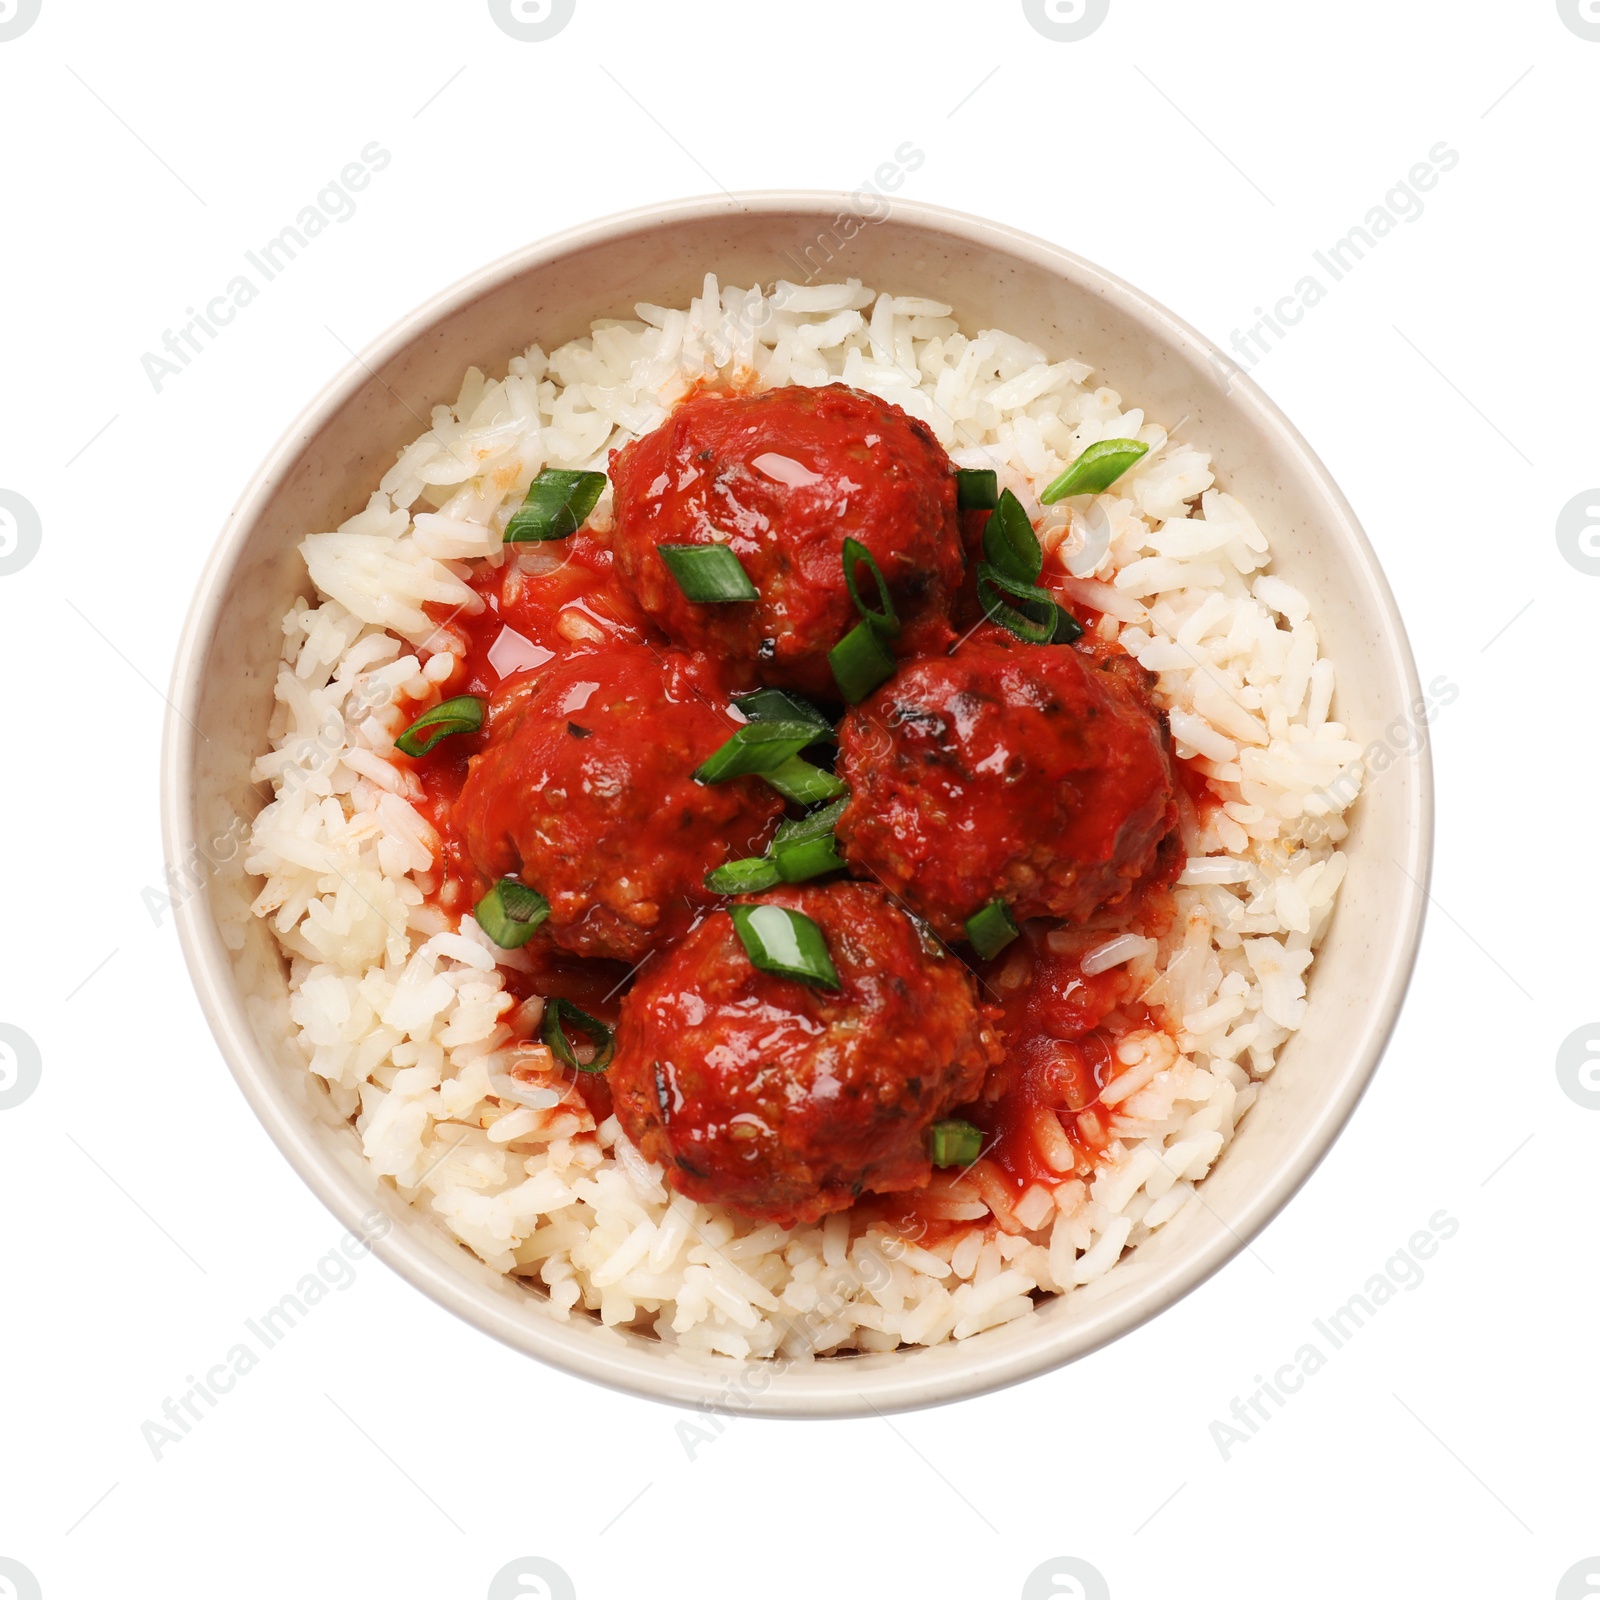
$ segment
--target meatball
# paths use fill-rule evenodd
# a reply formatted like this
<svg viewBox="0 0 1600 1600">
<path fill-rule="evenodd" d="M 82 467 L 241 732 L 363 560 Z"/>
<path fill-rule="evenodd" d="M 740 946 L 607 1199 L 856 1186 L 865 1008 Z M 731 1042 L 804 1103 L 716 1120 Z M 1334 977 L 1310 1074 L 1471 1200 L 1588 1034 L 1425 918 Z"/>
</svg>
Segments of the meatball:
<svg viewBox="0 0 1600 1600">
<path fill-rule="evenodd" d="M 763 851 L 783 804 L 759 778 L 702 786 L 690 774 L 736 730 L 719 677 L 704 657 L 617 643 L 601 652 L 572 656 L 551 667 L 492 718 L 489 744 L 471 760 L 452 820 L 472 865 L 488 880 L 515 873 L 550 901 L 548 928 L 556 946 L 581 956 L 635 961 L 658 944 L 679 935 L 714 898 L 703 886 L 704 874 L 730 860 Z"/>
<path fill-rule="evenodd" d="M 1176 780 L 1165 722 L 1149 699 L 1150 676 L 1120 652 L 1097 656 L 1074 647 L 1023 644 L 998 627 L 987 627 L 949 655 L 911 662 L 840 725 L 840 772 L 852 790 L 837 827 L 842 853 L 854 870 L 877 879 L 948 938 L 960 938 L 967 919 L 993 898 L 1004 898 L 1016 919 L 1044 916 L 1080 921 L 1125 897 L 1154 866 L 1178 819 Z"/>
<path fill-rule="evenodd" d="M 740 678 L 826 696 L 835 692 L 826 653 L 859 621 L 843 573 L 842 541 L 853 536 L 870 550 L 889 585 L 903 628 L 897 649 L 941 648 L 951 640 L 947 613 L 964 565 L 953 465 L 929 429 L 893 404 L 842 385 L 789 387 L 733 398 L 707 394 L 684 401 L 663 426 L 612 456 L 615 511 L 613 547 L 618 565 L 640 605 L 676 643 L 711 654 Z M 656 550 L 658 545 L 723 543 L 733 550 L 760 596 L 753 603 L 698 603 L 688 599 Z M 868 604 L 877 606 L 876 590 L 863 567 Z"/>
<path fill-rule="evenodd" d="M 710 914 L 676 948 L 647 967 L 624 1000 L 609 1077 L 617 1115 L 628 1136 L 686 1196 L 788 1226 L 846 1208 L 864 1191 L 889 1192 L 925 1186 L 932 1175 L 926 1140 L 931 1123 L 978 1095 L 987 1071 L 1002 1056 L 989 1009 L 979 1005 L 972 974 L 874 886 L 842 881 L 825 887 L 789 887 L 754 898 L 802 912 L 820 925 L 843 986 L 835 992 L 764 973 L 751 964 L 727 911 Z"/>
</svg>

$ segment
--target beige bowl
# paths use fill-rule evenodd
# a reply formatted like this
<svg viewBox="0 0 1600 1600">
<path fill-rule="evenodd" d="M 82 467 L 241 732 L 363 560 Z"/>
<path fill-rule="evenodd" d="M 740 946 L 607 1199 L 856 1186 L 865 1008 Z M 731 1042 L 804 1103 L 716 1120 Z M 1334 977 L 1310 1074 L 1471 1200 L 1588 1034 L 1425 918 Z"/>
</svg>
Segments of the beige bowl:
<svg viewBox="0 0 1600 1600">
<path fill-rule="evenodd" d="M 710 269 L 725 283 L 855 276 L 873 286 L 946 300 L 969 331 L 996 325 L 1092 364 L 1109 384 L 1211 451 L 1218 481 L 1249 504 L 1272 539 L 1277 571 L 1312 597 L 1317 628 L 1339 672 L 1338 716 L 1364 744 L 1407 722 L 1421 694 L 1394 598 L 1354 514 L 1304 440 L 1264 395 L 1193 330 L 1126 284 L 1059 248 L 988 221 L 901 202 L 881 221 L 836 194 L 763 193 L 675 202 L 600 222 L 530 247 L 477 274 L 404 319 L 323 393 L 276 447 L 239 502 L 203 576 L 177 653 L 163 759 L 163 823 L 168 861 L 205 878 L 177 915 L 182 943 L 203 1008 L 235 1079 L 286 1158 L 343 1224 L 355 1229 L 377 1207 L 393 1221 L 375 1249 L 390 1266 L 442 1305 L 505 1343 L 573 1373 L 655 1399 L 784 1415 L 844 1415 L 918 1406 L 982 1392 L 1061 1365 L 1132 1329 L 1190 1291 L 1246 1245 L 1308 1177 L 1342 1127 L 1373 1073 L 1409 981 L 1422 923 L 1431 844 L 1431 775 L 1426 756 L 1395 763 L 1358 803 L 1338 912 L 1313 972 L 1309 1015 L 1203 1191 L 1205 1204 L 1188 1208 L 1102 1279 L 1022 1319 L 963 1342 L 887 1354 L 741 1367 L 577 1318 L 560 1322 L 536 1295 L 493 1272 L 379 1180 L 290 1041 L 284 964 L 265 925 L 249 917 L 240 830 L 262 801 L 248 773 L 266 738 L 284 610 L 309 587 L 296 542 L 353 515 L 435 404 L 453 398 L 469 364 L 497 373 L 533 339 L 550 348 L 585 332 L 596 315 L 628 316 L 635 301 L 686 305 Z"/>
</svg>

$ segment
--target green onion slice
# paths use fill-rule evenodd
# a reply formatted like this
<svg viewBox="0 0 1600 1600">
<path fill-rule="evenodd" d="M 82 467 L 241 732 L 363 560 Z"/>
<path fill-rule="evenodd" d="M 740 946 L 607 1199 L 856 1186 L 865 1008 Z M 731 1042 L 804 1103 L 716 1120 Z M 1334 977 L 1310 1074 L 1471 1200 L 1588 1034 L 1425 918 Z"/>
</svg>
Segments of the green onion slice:
<svg viewBox="0 0 1600 1600">
<path fill-rule="evenodd" d="M 774 838 L 773 845 L 775 850 L 779 845 L 824 837 L 832 835 L 847 803 L 847 797 L 838 800 L 801 818 L 787 821 L 780 826 Z"/>
<path fill-rule="evenodd" d="M 787 977 L 819 987 L 838 989 L 842 986 L 819 925 L 805 915 L 771 903 L 736 905 L 729 908 L 739 938 L 752 964 L 762 972 Z"/>
<path fill-rule="evenodd" d="M 1149 445 L 1133 439 L 1113 439 L 1099 442 L 1088 447 L 1040 496 L 1041 503 L 1049 505 L 1069 496 L 1102 493 L 1148 453 Z"/>
<path fill-rule="evenodd" d="M 985 615 L 1026 642 L 1068 644 L 1085 634 L 1084 626 L 1057 603 L 1049 591 L 1013 579 L 989 563 L 980 563 L 977 569 L 977 592 Z"/>
<path fill-rule="evenodd" d="M 1026 511 L 1014 494 L 1007 490 L 1000 496 L 998 505 L 984 528 L 983 546 L 988 562 L 1014 581 L 1030 585 L 1038 578 L 1043 566 L 1043 551 Z"/>
<path fill-rule="evenodd" d="M 788 883 L 801 882 L 843 869 L 845 864 L 838 854 L 834 836 L 830 833 L 819 837 L 775 843 L 771 857 L 782 880 Z"/>
<path fill-rule="evenodd" d="M 718 783 L 749 774 L 769 772 L 781 766 L 818 738 L 815 726 L 809 722 L 750 722 L 740 728 L 693 772 L 694 780 L 705 784 Z"/>
<path fill-rule="evenodd" d="M 946 1119 L 934 1123 L 929 1130 L 928 1144 L 930 1160 L 936 1168 L 968 1167 L 977 1160 L 982 1151 L 983 1134 L 975 1125 L 959 1119 Z"/>
<path fill-rule="evenodd" d="M 442 702 L 418 718 L 394 740 L 396 748 L 409 757 L 425 756 L 443 739 L 453 734 L 476 731 L 481 728 L 484 714 L 484 701 L 471 695 L 463 695 Z"/>
<path fill-rule="evenodd" d="M 781 824 L 767 856 L 744 858 L 727 863 L 707 874 L 703 882 L 710 892 L 727 895 L 762 892 L 782 881 L 797 882 L 845 866 L 837 854 L 834 829 L 847 803 L 847 794 L 801 817 Z M 816 776 L 808 780 L 819 787 L 839 781 L 806 763 L 793 759 L 776 773 L 783 778 L 790 767 L 803 768 Z M 766 774 L 771 783 L 775 774 Z"/>
<path fill-rule="evenodd" d="M 783 880 L 773 857 L 744 858 L 729 862 L 707 874 L 704 880 L 705 887 L 713 893 L 726 895 L 762 892 Z"/>
<path fill-rule="evenodd" d="M 474 907 L 474 917 L 491 940 L 501 948 L 515 949 L 525 945 L 550 914 L 550 905 L 545 896 L 514 878 L 507 877 L 500 880 Z"/>
<path fill-rule="evenodd" d="M 852 704 L 863 700 L 891 676 L 895 669 L 894 659 L 885 645 L 878 629 L 867 621 L 861 621 L 829 652 L 828 660 L 836 682 L 844 698 Z"/>
<path fill-rule="evenodd" d="M 968 938 L 978 955 L 985 960 L 991 959 L 1018 937 L 1020 931 L 1005 902 L 996 898 L 967 920 L 965 926 Z"/>
<path fill-rule="evenodd" d="M 787 691 L 775 688 L 762 689 L 733 697 L 741 713 L 751 721 L 810 722 L 817 728 L 819 739 L 833 735 L 833 724 L 822 712 L 799 697 Z"/>
<path fill-rule="evenodd" d="M 504 542 L 532 542 L 564 539 L 577 531 L 592 512 L 606 486 L 606 473 L 547 469 L 540 472 L 530 486 L 523 504 L 512 517 L 505 530 Z"/>
<path fill-rule="evenodd" d="M 1050 642 L 1057 644 L 1070 644 L 1085 634 L 1084 625 L 1063 608 L 1058 605 L 1056 609 L 1055 628 Z"/>
<path fill-rule="evenodd" d="M 733 550 L 722 544 L 663 544 L 655 547 L 686 597 L 692 601 L 706 603 L 744 602 L 759 599 L 759 594 Z"/>
<path fill-rule="evenodd" d="M 615 1048 L 613 1030 L 568 1000 L 553 998 L 546 1001 L 542 1025 L 542 1040 L 557 1058 L 568 1066 L 587 1073 L 602 1073 L 611 1063 Z M 594 1050 L 587 1063 L 579 1058 L 567 1032 L 569 1025 L 586 1036 Z"/>
<path fill-rule="evenodd" d="M 800 805 L 816 805 L 833 800 L 847 792 L 847 786 L 833 774 L 794 755 L 777 767 L 762 772 L 763 780 L 787 799 Z"/>
<path fill-rule="evenodd" d="M 843 543 L 843 571 L 851 599 L 863 619 L 879 632 L 888 636 L 897 635 L 901 629 L 887 581 L 870 551 L 856 539 L 847 537 Z M 880 610 L 874 610 L 865 603 L 859 591 L 856 574 L 858 565 L 867 566 L 877 587 Z"/>
<path fill-rule="evenodd" d="M 1055 634 L 1057 605 L 1052 595 L 1047 591 L 1013 579 L 992 564 L 984 561 L 977 566 L 977 590 L 980 604 L 986 616 L 1026 642 L 1040 644 L 1051 642 Z"/>
<path fill-rule="evenodd" d="M 998 489 L 998 479 L 996 471 L 989 469 L 958 469 L 956 473 L 957 485 L 958 508 L 962 510 L 993 510 L 997 507 Z"/>
</svg>

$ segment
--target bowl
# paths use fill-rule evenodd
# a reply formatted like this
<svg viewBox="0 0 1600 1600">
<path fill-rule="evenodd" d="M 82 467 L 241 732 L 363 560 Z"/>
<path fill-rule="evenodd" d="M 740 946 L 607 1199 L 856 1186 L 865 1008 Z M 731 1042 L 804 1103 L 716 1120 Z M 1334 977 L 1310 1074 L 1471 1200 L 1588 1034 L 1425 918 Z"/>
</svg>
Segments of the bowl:
<svg viewBox="0 0 1600 1600">
<path fill-rule="evenodd" d="M 163 823 L 167 861 L 200 871 L 203 884 L 176 912 L 181 941 L 201 1004 L 235 1080 L 290 1164 L 344 1225 L 376 1234 L 377 1255 L 433 1300 L 504 1343 L 576 1375 L 664 1402 L 794 1417 L 886 1413 L 992 1391 L 1083 1356 L 1173 1304 L 1244 1248 L 1305 1181 L 1338 1135 L 1373 1073 L 1401 1005 L 1421 934 L 1431 847 L 1431 774 L 1426 753 L 1391 766 L 1355 807 L 1341 902 L 1312 974 L 1309 1013 L 1204 1189 L 1205 1205 L 1188 1207 L 1099 1281 L 963 1343 L 799 1363 L 734 1363 L 577 1318 L 560 1321 L 537 1294 L 496 1274 L 378 1179 L 290 1040 L 285 965 L 266 925 L 251 917 L 240 836 L 263 797 L 248 775 L 267 734 L 284 610 L 310 586 L 295 545 L 304 534 L 335 527 L 358 509 L 433 404 L 452 399 L 469 364 L 497 373 L 534 338 L 549 349 L 641 301 L 686 305 L 709 269 L 724 283 L 846 277 L 951 303 L 967 331 L 999 325 L 1041 344 L 1053 358 L 1079 356 L 1159 420 L 1190 419 L 1189 436 L 1211 450 L 1218 483 L 1243 498 L 1272 537 L 1276 570 L 1311 596 L 1324 647 L 1340 668 L 1338 714 L 1364 746 L 1410 718 L 1421 692 L 1395 600 L 1353 512 L 1303 438 L 1260 390 L 1202 336 L 1129 285 L 1061 248 L 997 224 L 933 207 L 826 193 L 767 192 L 670 202 L 588 225 L 518 251 L 440 295 L 391 330 L 326 389 L 279 442 L 239 501 L 202 576 L 177 652 L 163 752 Z"/>
</svg>

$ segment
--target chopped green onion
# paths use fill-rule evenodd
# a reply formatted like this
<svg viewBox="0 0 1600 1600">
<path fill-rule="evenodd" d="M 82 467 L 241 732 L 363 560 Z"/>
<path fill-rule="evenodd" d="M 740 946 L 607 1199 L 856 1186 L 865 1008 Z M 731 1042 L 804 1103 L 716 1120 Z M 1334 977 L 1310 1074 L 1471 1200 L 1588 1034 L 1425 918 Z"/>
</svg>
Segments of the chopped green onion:
<svg viewBox="0 0 1600 1600">
<path fill-rule="evenodd" d="M 820 927 L 806 915 L 771 903 L 733 905 L 730 909 L 736 932 L 752 964 L 760 971 L 835 990 L 842 986 Z"/>
<path fill-rule="evenodd" d="M 864 621 L 880 633 L 890 636 L 897 635 L 901 629 L 887 581 L 870 551 L 857 540 L 847 537 L 843 543 L 843 570 L 850 597 Z M 858 588 L 856 570 L 862 564 L 867 566 L 877 586 L 880 610 L 873 610 L 864 602 Z"/>
<path fill-rule="evenodd" d="M 847 803 L 847 798 L 841 798 L 833 803 L 812 812 L 801 818 L 787 821 L 780 826 L 773 841 L 774 849 L 782 844 L 824 837 L 833 833 Z"/>
<path fill-rule="evenodd" d="M 394 740 L 396 748 L 409 757 L 425 756 L 446 737 L 458 733 L 476 731 L 483 725 L 484 701 L 471 695 L 463 695 L 442 702 L 418 718 Z"/>
<path fill-rule="evenodd" d="M 997 507 L 984 528 L 983 543 L 986 560 L 977 567 L 978 596 L 985 615 L 1029 643 L 1069 643 L 1083 634 L 1083 627 L 1056 603 L 1051 593 L 1034 585 L 1043 568 L 1043 550 L 1022 503 L 1008 490 L 1000 495 Z M 1013 606 L 1006 597 L 1021 603 Z"/>
<path fill-rule="evenodd" d="M 542 1027 L 542 1039 L 555 1056 L 566 1065 L 587 1073 L 601 1073 L 610 1065 L 615 1049 L 613 1030 L 568 1000 L 553 997 L 545 1002 Z M 569 1023 L 588 1038 L 593 1048 L 591 1059 L 586 1062 L 579 1058 L 566 1030 Z"/>
<path fill-rule="evenodd" d="M 1058 604 L 1056 615 L 1055 626 L 1051 642 L 1057 644 L 1070 644 L 1085 634 L 1084 625 Z"/>
<path fill-rule="evenodd" d="M 729 862 L 707 874 L 704 880 L 705 887 L 713 893 L 726 894 L 758 893 L 772 887 L 782 879 L 777 866 L 772 857 L 750 857 Z"/>
<path fill-rule="evenodd" d="M 474 907 L 474 917 L 491 940 L 501 948 L 515 949 L 525 945 L 550 914 L 550 905 L 545 896 L 514 878 L 507 877 L 500 880 Z"/>
<path fill-rule="evenodd" d="M 967 920 L 965 925 L 967 936 L 980 958 L 986 960 L 991 959 L 1018 937 L 1020 932 L 1004 900 L 994 899 Z"/>
<path fill-rule="evenodd" d="M 592 512 L 606 486 L 606 473 L 547 469 L 540 472 L 530 486 L 523 504 L 512 517 L 505 530 L 504 542 L 532 542 L 564 539 L 578 530 Z"/>
<path fill-rule="evenodd" d="M 1038 644 L 1048 643 L 1054 637 L 1058 607 L 1053 597 L 1048 591 L 1014 580 L 990 563 L 984 561 L 977 566 L 977 590 L 980 604 L 986 616 L 1026 642 Z M 1010 605 L 1004 595 L 1021 602 L 1018 606 Z"/>
<path fill-rule="evenodd" d="M 780 767 L 818 738 L 815 726 L 809 722 L 750 722 L 741 727 L 694 772 L 693 779 L 704 784 L 711 784 L 754 773 L 765 773 Z"/>
<path fill-rule="evenodd" d="M 894 674 L 895 664 L 877 629 L 870 622 L 864 621 L 857 624 L 829 653 L 828 659 L 836 682 L 844 698 L 851 703 L 858 703 Z"/>
<path fill-rule="evenodd" d="M 655 547 L 686 597 L 692 601 L 706 603 L 744 602 L 759 599 L 759 594 L 733 550 L 722 544 L 663 544 Z"/>
<path fill-rule="evenodd" d="M 971 1123 L 957 1119 L 945 1119 L 931 1125 L 928 1138 L 930 1160 L 935 1167 L 946 1168 L 971 1166 L 982 1153 L 983 1137 L 981 1130 Z"/>
<path fill-rule="evenodd" d="M 774 688 L 765 688 L 733 697 L 741 713 L 752 721 L 812 722 L 818 730 L 819 738 L 831 736 L 834 726 L 821 711 L 790 692 Z"/>
<path fill-rule="evenodd" d="M 998 490 L 998 479 L 996 471 L 989 469 L 958 469 L 956 473 L 957 485 L 958 508 L 962 510 L 994 510 L 997 504 Z"/>
<path fill-rule="evenodd" d="M 759 893 L 782 881 L 797 882 L 844 866 L 837 854 L 833 830 L 848 800 L 846 795 L 799 818 L 784 822 L 777 831 L 768 856 L 745 858 L 729 862 L 705 875 L 705 888 L 719 894 Z M 807 782 L 819 789 L 841 784 L 829 774 L 793 758 L 774 774 L 765 774 L 769 784 L 777 777 L 788 783 L 790 768 L 801 768 L 813 775 Z M 808 854 L 800 853 L 820 844 L 824 848 Z"/>
<path fill-rule="evenodd" d="M 1057 603 L 1049 591 L 1012 578 L 991 563 L 983 562 L 977 567 L 977 589 L 980 605 L 989 619 L 1005 627 L 1017 637 L 1029 643 L 1069 644 L 1084 635 L 1084 626 Z M 1010 604 L 1008 596 L 1019 604 Z"/>
<path fill-rule="evenodd" d="M 768 784 L 787 799 L 800 805 L 814 805 L 837 798 L 847 792 L 847 786 L 833 774 L 794 755 L 777 767 L 763 771 L 761 775 Z"/>
<path fill-rule="evenodd" d="M 784 882 L 793 883 L 805 881 L 844 868 L 845 864 L 838 854 L 834 835 L 830 833 L 815 838 L 790 840 L 774 844 L 771 858 Z"/>
<path fill-rule="evenodd" d="M 1007 490 L 1000 496 L 998 505 L 984 528 L 983 549 L 989 563 L 1016 582 L 1031 585 L 1038 577 L 1043 567 L 1043 551 L 1026 511 L 1014 494 Z"/>
<path fill-rule="evenodd" d="M 1088 447 L 1040 496 L 1041 503 L 1049 505 L 1073 495 L 1102 493 L 1148 453 L 1149 445 L 1131 438 L 1101 441 Z"/>
</svg>

